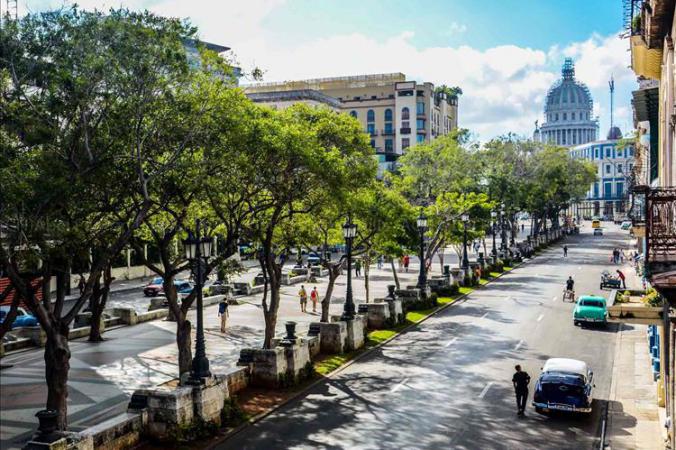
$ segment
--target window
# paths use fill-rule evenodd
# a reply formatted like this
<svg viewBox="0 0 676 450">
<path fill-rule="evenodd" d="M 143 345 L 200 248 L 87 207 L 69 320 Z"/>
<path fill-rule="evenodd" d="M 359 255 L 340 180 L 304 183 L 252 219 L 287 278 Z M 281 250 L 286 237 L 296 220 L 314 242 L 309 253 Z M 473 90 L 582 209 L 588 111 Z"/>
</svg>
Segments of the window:
<svg viewBox="0 0 676 450">
<path fill-rule="evenodd" d="M 388 152 L 392 152 L 393 150 L 393 140 L 391 139 L 385 139 L 385 151 Z"/>
<path fill-rule="evenodd" d="M 361 100 L 361 97 L 360 96 L 356 96 L 355 95 L 354 100 Z"/>
<path fill-rule="evenodd" d="M 410 128 L 410 124 L 409 121 L 402 121 L 402 128 Z"/>
<path fill-rule="evenodd" d="M 424 96 L 424 91 L 422 90 L 418 90 L 417 92 L 417 96 L 420 97 Z"/>
<path fill-rule="evenodd" d="M 392 115 L 392 110 L 388 108 L 384 112 L 384 119 L 386 122 L 391 121 L 393 120 Z"/>
<path fill-rule="evenodd" d="M 375 148 L 376 144 L 374 139 L 371 139 L 370 142 L 371 147 L 374 148 Z"/>
<path fill-rule="evenodd" d="M 559 120 L 559 116 L 558 113 L 555 113 L 555 121 L 558 121 Z"/>
<path fill-rule="evenodd" d="M 417 125 L 417 129 L 420 130 L 424 130 L 425 128 L 425 120 L 423 119 L 417 119 L 416 121 Z"/>
<path fill-rule="evenodd" d="M 405 90 L 403 91 L 398 91 L 398 95 L 401 96 L 413 96 L 413 91 L 411 90 Z"/>
<path fill-rule="evenodd" d="M 410 147 L 410 139 L 408 138 L 402 138 L 402 150 L 406 149 Z"/>
<path fill-rule="evenodd" d="M 611 172 L 611 166 L 612 165 L 608 164 L 604 167 L 606 167 L 606 174 L 610 174 Z"/>
<path fill-rule="evenodd" d="M 375 135 L 375 125 L 374 123 L 370 123 L 368 124 L 367 125 L 367 131 L 371 136 Z"/>
<path fill-rule="evenodd" d="M 425 140 L 425 136 L 423 135 L 418 135 L 416 137 L 417 139 L 417 143 L 423 143 Z"/>
<path fill-rule="evenodd" d="M 596 182 L 594 184 L 594 198 L 598 198 L 599 196 L 599 184 L 600 183 Z"/>
<path fill-rule="evenodd" d="M 611 154 L 611 150 L 609 147 L 605 149 L 605 156 L 606 158 L 610 158 Z"/>
<path fill-rule="evenodd" d="M 385 123 L 385 134 L 392 134 L 393 130 L 391 121 L 387 123 Z"/>
<path fill-rule="evenodd" d="M 417 102 L 416 105 L 416 114 L 421 115 L 425 113 L 425 106 L 424 102 Z"/>
<path fill-rule="evenodd" d="M 633 168 L 633 163 L 629 163 L 628 166 L 628 171 L 631 172 Z"/>
<path fill-rule="evenodd" d="M 598 158 L 599 156 L 599 150 L 600 149 L 596 148 L 594 154 L 595 154 L 595 158 Z"/>
<path fill-rule="evenodd" d="M 358 116 L 357 111 L 353 110 L 350 112 L 350 116 L 354 117 L 355 118 L 359 117 Z"/>
<path fill-rule="evenodd" d="M 624 173 L 623 172 L 623 166 L 621 165 L 617 165 L 617 172 L 620 174 Z"/>
<path fill-rule="evenodd" d="M 374 122 L 375 120 L 375 114 L 374 110 L 370 109 L 367 112 L 367 122 Z"/>
<path fill-rule="evenodd" d="M 402 107 L 402 111 L 401 116 L 402 114 L 402 120 L 409 120 L 410 116 L 409 108 L 408 107 L 404 107 L 403 109 Z"/>
<path fill-rule="evenodd" d="M 612 183 L 608 182 L 607 182 L 605 183 L 604 184 L 604 198 L 611 198 L 612 196 Z"/>
<path fill-rule="evenodd" d="M 571 120 L 575 120 L 575 112 L 572 112 L 571 115 Z"/>
<path fill-rule="evenodd" d="M 634 156 L 634 149 L 635 148 L 631 147 L 629 149 L 629 156 L 632 157 Z"/>
<path fill-rule="evenodd" d="M 564 121 L 567 120 L 567 113 L 564 112 L 563 115 L 563 119 Z"/>
<path fill-rule="evenodd" d="M 624 193 L 624 183 L 622 182 L 618 182 L 616 185 L 616 193 L 617 197 L 623 197 Z"/>
</svg>

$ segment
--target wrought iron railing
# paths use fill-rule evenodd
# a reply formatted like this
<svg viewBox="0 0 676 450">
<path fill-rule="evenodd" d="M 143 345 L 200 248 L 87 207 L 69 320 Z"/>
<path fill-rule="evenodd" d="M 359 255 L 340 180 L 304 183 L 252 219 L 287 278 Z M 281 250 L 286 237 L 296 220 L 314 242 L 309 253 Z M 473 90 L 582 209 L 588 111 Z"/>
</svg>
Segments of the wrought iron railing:
<svg viewBox="0 0 676 450">
<path fill-rule="evenodd" d="M 646 236 L 646 261 L 648 265 L 676 263 L 676 187 L 668 187 L 666 188 L 657 188 L 649 189 L 647 193 Z"/>
</svg>

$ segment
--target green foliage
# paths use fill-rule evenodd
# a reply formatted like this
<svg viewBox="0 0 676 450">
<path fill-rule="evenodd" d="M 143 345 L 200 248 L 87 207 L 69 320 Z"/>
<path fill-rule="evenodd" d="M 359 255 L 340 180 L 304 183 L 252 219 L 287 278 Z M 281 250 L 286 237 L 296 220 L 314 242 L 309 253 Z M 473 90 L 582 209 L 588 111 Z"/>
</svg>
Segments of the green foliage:
<svg viewBox="0 0 676 450">
<path fill-rule="evenodd" d="M 649 288 L 643 296 L 642 295 L 641 301 L 646 305 L 652 307 L 657 307 L 662 306 L 664 302 L 664 298 L 653 288 Z"/>
<path fill-rule="evenodd" d="M 225 398 L 223 408 L 221 411 L 221 427 L 235 427 L 248 420 L 248 415 L 241 409 L 236 396 Z"/>
</svg>

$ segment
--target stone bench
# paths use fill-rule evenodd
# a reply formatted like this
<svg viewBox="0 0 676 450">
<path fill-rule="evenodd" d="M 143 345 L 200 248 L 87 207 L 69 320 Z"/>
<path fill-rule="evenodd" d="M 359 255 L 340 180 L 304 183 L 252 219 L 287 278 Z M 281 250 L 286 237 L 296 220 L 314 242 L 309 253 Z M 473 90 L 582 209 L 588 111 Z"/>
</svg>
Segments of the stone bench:
<svg viewBox="0 0 676 450">
<path fill-rule="evenodd" d="M 391 322 L 390 307 L 388 303 L 383 301 L 384 302 L 364 303 L 360 304 L 358 312 L 367 316 L 367 328 L 374 330 L 387 328 Z"/>
</svg>

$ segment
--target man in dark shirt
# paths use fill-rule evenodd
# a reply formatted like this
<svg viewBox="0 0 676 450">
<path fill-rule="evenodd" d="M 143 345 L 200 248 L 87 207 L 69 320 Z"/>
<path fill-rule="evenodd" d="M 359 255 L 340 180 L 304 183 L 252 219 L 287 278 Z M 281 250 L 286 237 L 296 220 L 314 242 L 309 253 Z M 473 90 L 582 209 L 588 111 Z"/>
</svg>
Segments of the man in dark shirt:
<svg viewBox="0 0 676 450">
<path fill-rule="evenodd" d="M 528 396 L 528 386 L 530 382 L 530 376 L 526 372 L 522 370 L 520 365 L 515 365 L 516 372 L 513 376 L 512 381 L 514 386 L 516 397 L 518 411 L 518 415 L 523 415 L 525 411 L 526 404 Z"/>
</svg>

